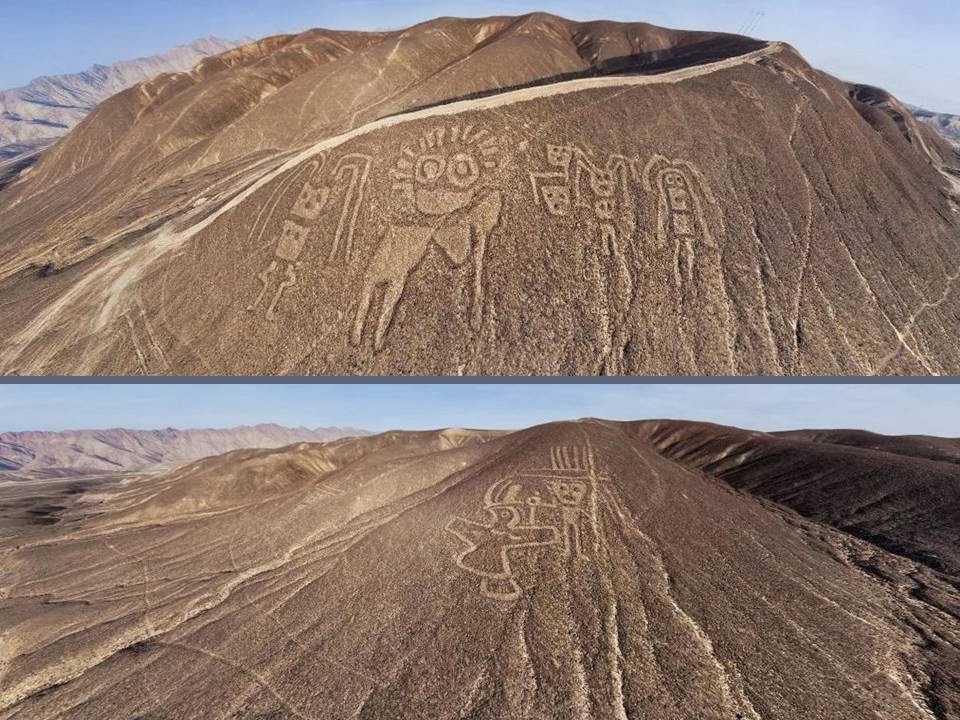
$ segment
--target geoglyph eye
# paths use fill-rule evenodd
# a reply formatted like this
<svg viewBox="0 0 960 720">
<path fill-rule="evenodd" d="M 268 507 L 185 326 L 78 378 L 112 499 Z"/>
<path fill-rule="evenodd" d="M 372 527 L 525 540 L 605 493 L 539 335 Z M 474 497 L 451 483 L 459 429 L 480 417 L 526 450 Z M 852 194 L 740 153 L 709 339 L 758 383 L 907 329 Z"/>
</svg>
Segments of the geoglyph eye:
<svg viewBox="0 0 960 720">
<path fill-rule="evenodd" d="M 547 151 L 548 161 L 551 165 L 562 167 L 569 166 L 572 159 L 573 153 L 572 148 L 565 146 L 548 145 Z"/>
<path fill-rule="evenodd" d="M 465 153 L 458 153 L 452 156 L 447 166 L 447 175 L 450 183 L 457 187 L 464 188 L 469 186 L 476 182 L 479 178 L 479 167 L 477 161 L 471 154 Z"/>
<path fill-rule="evenodd" d="M 498 138 L 485 128 L 476 128 L 470 124 L 432 127 L 414 143 L 404 145 L 394 167 L 390 171 L 393 192 L 399 193 L 406 207 L 422 203 L 425 195 L 416 188 L 437 196 L 445 194 L 451 204 L 456 200 L 455 195 L 460 194 L 460 202 L 470 202 L 469 191 L 480 184 L 481 174 L 499 169 L 501 162 L 501 151 Z M 435 192 L 438 186 L 444 186 L 444 193 Z M 440 206 L 434 205 L 434 210 L 440 210 Z M 433 213 L 420 207 L 422 212 Z M 453 211 L 449 208 L 440 214 Z"/>
<path fill-rule="evenodd" d="M 446 161 L 444 157 L 439 155 L 425 155 L 418 158 L 415 171 L 417 183 L 431 184 L 435 183 L 442 174 L 446 168 Z"/>
<path fill-rule="evenodd" d="M 675 171 L 669 171 L 664 174 L 664 178 L 666 185 L 671 186 L 681 185 L 684 184 L 684 180 L 682 174 Z"/>
</svg>

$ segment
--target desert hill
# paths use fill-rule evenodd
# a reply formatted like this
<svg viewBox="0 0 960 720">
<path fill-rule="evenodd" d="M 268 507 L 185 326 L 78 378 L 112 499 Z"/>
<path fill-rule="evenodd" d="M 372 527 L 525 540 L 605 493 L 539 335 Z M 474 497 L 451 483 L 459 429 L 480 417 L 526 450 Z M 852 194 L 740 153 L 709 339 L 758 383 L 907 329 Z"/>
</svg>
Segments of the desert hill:
<svg viewBox="0 0 960 720">
<path fill-rule="evenodd" d="M 123 429 L 84 430 L 57 432 L 0 432 L 0 482 L 5 478 L 1 471 L 15 471 L 22 473 L 69 474 L 144 470 L 155 466 L 182 463 L 242 448 L 275 448 L 298 442 L 321 442 L 348 435 L 363 435 L 364 431 L 348 428 L 287 428 L 272 423 L 226 429 L 195 429 L 179 430 L 171 428 L 150 431 Z"/>
<path fill-rule="evenodd" d="M 767 434 L 694 423 L 653 422 L 643 426 L 644 433 L 665 456 L 721 479 L 734 487 L 771 500 L 903 556 L 928 564 L 932 568 L 960 575 L 960 441 L 939 438 L 893 437 L 850 431 L 803 431 Z"/>
<path fill-rule="evenodd" d="M 217 717 L 252 718 L 659 718 L 674 720 L 789 718 L 948 719 L 960 714 L 957 578 L 936 532 L 957 528 L 955 464 L 914 458 L 922 473 L 904 476 L 904 453 L 688 423 L 583 420 L 506 433 L 463 430 L 388 434 L 258 451 L 237 451 L 163 474 L 81 488 L 38 522 L 14 522 L 0 513 L 0 718 Z M 915 549 L 942 559 L 940 569 L 874 543 L 837 519 L 869 504 L 876 487 L 856 481 L 859 462 L 899 498 L 864 516 L 861 526 L 883 533 L 890 515 L 910 514 L 918 531 Z M 804 462 L 853 479 L 853 489 L 839 494 L 821 477 L 807 481 L 798 515 L 788 472 L 763 483 L 749 478 L 755 463 L 776 471 L 777 443 L 784 443 L 783 470 Z M 939 489 L 940 504 L 912 491 L 923 476 Z"/>
<path fill-rule="evenodd" d="M 21 179 L 0 192 L 0 334 L 0 370 L 8 373 L 127 374 L 935 374 L 959 372 L 955 340 L 960 213 L 956 153 L 897 99 L 870 85 L 850 85 L 813 68 L 790 45 L 731 35 L 670 30 L 640 23 L 577 23 L 544 14 L 471 20 L 444 17 L 398 32 L 358 33 L 319 30 L 268 38 L 205 60 L 188 73 L 166 75 L 126 90 L 101 105 Z"/>
<path fill-rule="evenodd" d="M 187 71 L 205 57 L 217 55 L 234 47 L 238 43 L 208 36 L 153 56 L 118 62 L 111 65 L 96 65 L 80 73 L 39 77 L 22 87 L 0 91 L 0 160 L 20 159 L 21 169 L 30 163 L 30 154 L 44 148 L 67 133 L 100 103 L 115 94 L 135 84 L 149 80 L 160 74 Z M 0 188 L 6 182 L 0 173 Z"/>
</svg>

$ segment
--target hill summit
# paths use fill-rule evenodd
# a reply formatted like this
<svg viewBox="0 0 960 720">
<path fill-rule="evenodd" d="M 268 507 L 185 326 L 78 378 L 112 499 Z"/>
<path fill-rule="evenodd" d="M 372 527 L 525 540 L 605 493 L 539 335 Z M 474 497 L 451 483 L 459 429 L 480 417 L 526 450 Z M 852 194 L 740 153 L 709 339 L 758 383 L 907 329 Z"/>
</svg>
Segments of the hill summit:
<svg viewBox="0 0 960 720">
<path fill-rule="evenodd" d="M 24 177 L 0 192 L 0 337 L 0 372 L 22 374 L 936 374 L 960 372 L 955 331 L 960 225 L 956 152 L 895 98 L 875 86 L 845 83 L 815 69 L 787 44 L 716 33 L 669 30 L 641 23 L 575 22 L 540 13 L 518 17 L 440 18 L 402 31 L 367 33 L 318 30 L 264 39 L 204 60 L 191 70 L 135 85 L 100 105 Z"/>
</svg>

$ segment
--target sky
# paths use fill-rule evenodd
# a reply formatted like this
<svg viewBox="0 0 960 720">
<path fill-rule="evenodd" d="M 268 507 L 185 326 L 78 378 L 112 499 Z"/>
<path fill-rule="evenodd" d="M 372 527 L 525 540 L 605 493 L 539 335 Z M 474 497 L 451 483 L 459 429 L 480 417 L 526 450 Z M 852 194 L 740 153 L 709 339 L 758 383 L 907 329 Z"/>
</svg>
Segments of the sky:
<svg viewBox="0 0 960 720">
<path fill-rule="evenodd" d="M 94 63 L 105 64 L 159 52 L 208 34 L 233 39 L 322 27 L 341 29 L 396 29 L 444 14 L 472 17 L 543 10 L 575 19 L 641 20 L 671 27 L 737 32 L 753 26 L 749 34 L 766 39 L 787 41 L 797 47 L 812 64 L 843 78 L 885 87 L 903 100 L 939 111 L 960 114 L 960 64 L 957 53 L 957 39 L 960 35 L 960 2 L 956 0 L 808 0 L 801 2 L 758 0 L 590 0 L 542 0 L 536 3 L 513 0 L 165 0 L 29 0 L 0 0 L 0 28 L 4 29 L 0 52 L 0 88 L 22 85 L 37 75 L 79 72 Z"/>
<path fill-rule="evenodd" d="M 617 420 L 668 419 L 702 420 L 762 431 L 810 428 L 857 428 L 892 434 L 924 434 L 960 438 L 960 384 L 799 384 L 665 383 L 403 384 L 356 383 L 352 384 L 30 384 L 0 385 L 0 431 L 125 428 L 140 429 L 224 427 L 271 422 L 293 427 L 347 426 L 371 431 L 429 429 L 450 427 L 518 429 L 550 421 L 591 417 Z"/>
</svg>

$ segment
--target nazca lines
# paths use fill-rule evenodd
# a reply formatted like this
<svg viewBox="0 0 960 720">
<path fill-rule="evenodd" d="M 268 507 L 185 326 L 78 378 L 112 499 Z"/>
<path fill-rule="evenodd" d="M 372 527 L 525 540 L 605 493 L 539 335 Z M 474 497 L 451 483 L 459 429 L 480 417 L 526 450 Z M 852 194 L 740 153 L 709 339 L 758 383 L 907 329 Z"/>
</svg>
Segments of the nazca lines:
<svg viewBox="0 0 960 720">
<path fill-rule="evenodd" d="M 751 84 L 737 80 L 732 80 L 731 83 L 735 90 L 743 97 L 751 101 L 761 111 L 765 110 L 762 96 L 758 90 Z"/>
<path fill-rule="evenodd" d="M 674 278 L 678 287 L 693 281 L 697 250 L 700 244 L 712 249 L 718 248 L 706 220 L 703 202 L 715 205 L 717 201 L 704 177 L 696 166 L 686 160 L 671 160 L 658 154 L 650 159 L 640 174 L 644 190 L 657 193 L 658 200 L 657 227 L 656 235 L 659 247 L 672 247 Z"/>
<path fill-rule="evenodd" d="M 462 543 L 454 557 L 455 565 L 480 579 L 479 594 L 490 599 L 510 602 L 521 598 L 523 591 L 513 562 L 518 555 L 534 549 L 557 547 L 565 559 L 585 559 L 583 536 L 585 523 L 596 538 L 598 531 L 596 515 L 587 510 L 596 503 L 597 483 L 592 450 L 585 446 L 551 447 L 549 467 L 522 471 L 493 483 L 484 494 L 482 510 L 486 523 L 455 516 L 448 521 L 444 529 Z"/>
<path fill-rule="evenodd" d="M 634 280 L 623 250 L 632 244 L 636 229 L 637 212 L 634 185 L 656 197 L 657 215 L 653 249 L 669 251 L 677 307 L 676 316 L 681 325 L 704 311 L 719 318 L 720 314 L 708 299 L 704 308 L 702 284 L 712 285 L 722 291 L 719 249 L 708 222 L 706 208 L 718 203 L 701 171 L 690 161 L 654 154 L 644 165 L 639 157 L 610 154 L 603 163 L 595 154 L 575 145 L 547 144 L 546 161 L 550 169 L 529 174 L 535 203 L 554 217 L 566 216 L 583 207 L 598 231 L 598 243 L 604 256 L 614 261 L 612 281 L 600 270 L 605 260 L 592 264 L 594 278 L 604 299 L 599 306 L 600 335 L 605 345 L 600 350 L 598 371 L 622 372 L 628 338 L 625 331 L 627 313 L 634 296 Z M 697 257 L 705 249 L 706 259 Z"/>
<path fill-rule="evenodd" d="M 126 249 L 104 264 L 79 278 L 59 300 L 40 311 L 0 350 L 0 360 L 9 368 L 22 361 L 28 343 L 66 315 L 70 315 L 73 336 L 102 331 L 104 317 L 114 320 L 112 304 L 107 306 L 107 312 L 88 319 L 76 317 L 76 306 L 90 297 L 97 301 L 121 294 L 159 260 L 182 246 L 221 218 L 307 161 L 342 147 L 345 143 L 383 129 L 409 125 L 415 121 L 438 122 L 467 111 L 497 110 L 543 98 L 557 98 L 596 88 L 626 88 L 650 85 L 669 85 L 746 64 L 757 63 L 765 57 L 781 53 L 785 47 L 780 43 L 770 43 L 755 51 L 715 62 L 649 76 L 613 76 L 598 78 L 586 78 L 501 93 L 483 98 L 453 102 L 444 105 L 381 118 L 349 131 L 320 141 L 304 149 L 277 167 L 265 172 L 252 183 L 243 186 L 237 185 L 235 195 L 215 209 L 185 227 L 178 227 L 171 223 L 151 234 L 146 241 Z M 40 366 L 35 360 L 29 360 L 31 368 Z"/>
<path fill-rule="evenodd" d="M 248 312 L 256 310 L 269 294 L 270 298 L 265 315 L 268 320 L 276 319 L 278 305 L 285 291 L 296 284 L 302 256 L 317 221 L 337 204 L 333 199 L 340 193 L 340 210 L 336 218 L 336 225 L 326 263 L 331 264 L 342 258 L 344 264 L 349 264 L 353 253 L 353 242 L 356 224 L 369 176 L 372 157 L 352 152 L 341 157 L 330 174 L 327 185 L 321 184 L 327 159 L 322 153 L 303 168 L 296 170 L 284 181 L 280 181 L 264 207 L 254 224 L 255 244 L 259 244 L 268 225 L 291 186 L 303 181 L 298 195 L 283 224 L 273 258 L 268 267 L 256 275 L 262 287 L 253 303 L 247 307 Z M 274 279 L 280 280 L 274 290 Z"/>
<path fill-rule="evenodd" d="M 487 131 L 468 124 L 436 127 L 423 134 L 414 146 L 405 146 L 390 174 L 394 196 L 400 207 L 374 252 L 361 283 L 359 306 L 350 339 L 356 347 L 361 343 L 366 320 L 377 289 L 386 286 L 374 335 L 374 348 L 381 351 L 397 305 L 404 292 L 409 275 L 423 260 L 432 245 L 436 245 L 456 268 L 472 257 L 474 266 L 469 324 L 473 330 L 480 330 L 483 301 L 483 272 L 487 239 L 499 220 L 502 207 L 502 191 L 487 186 L 483 180 L 500 165 L 498 139 Z M 284 222 L 271 264 L 257 275 L 262 289 L 247 310 L 254 311 L 268 298 L 266 318 L 276 319 L 277 307 L 285 291 L 297 283 L 301 260 L 315 223 L 335 205 L 334 198 L 338 191 L 341 196 L 337 223 L 326 262 L 331 264 L 341 259 L 347 267 L 353 258 L 356 224 L 370 174 L 372 157 L 355 153 L 343 156 L 332 171 L 327 185 L 321 184 L 327 159 L 322 154 L 278 184 L 253 228 L 257 244 L 291 185 L 304 183 Z"/>
<path fill-rule="evenodd" d="M 660 247 L 673 246 L 675 283 L 679 286 L 692 279 L 698 240 L 712 247 L 716 245 L 705 217 L 704 203 L 716 204 L 716 199 L 703 175 L 693 163 L 656 154 L 642 167 L 640 159 L 617 154 L 611 155 L 603 167 L 593 160 L 590 154 L 576 145 L 547 145 L 547 163 L 555 170 L 529 173 L 535 202 L 553 216 L 566 216 L 572 208 L 586 206 L 592 211 L 597 221 L 602 245 L 608 253 L 618 253 L 618 243 L 631 237 L 635 229 L 635 203 L 630 189 L 631 179 L 640 183 L 644 191 L 656 194 L 658 202 L 656 239 Z M 594 198 L 592 204 L 584 197 L 589 194 Z"/>
<path fill-rule="evenodd" d="M 550 448 L 551 468 L 553 471 L 562 470 L 584 471 L 589 469 L 590 465 L 589 449 L 582 446 L 554 446 Z"/>
<path fill-rule="evenodd" d="M 608 253 L 618 253 L 618 221 L 622 228 L 619 235 L 629 237 L 634 231 L 634 208 L 633 197 L 629 190 L 631 160 L 622 155 L 612 154 L 604 167 L 594 162 L 586 151 L 576 145 L 547 145 L 547 162 L 554 170 L 529 173 L 536 204 L 545 206 L 549 213 L 556 216 L 566 215 L 574 206 L 589 206 L 598 222 L 601 243 Z M 584 177 L 588 182 L 589 193 L 595 198 L 592 205 L 585 199 Z"/>
<path fill-rule="evenodd" d="M 125 312 L 123 316 L 128 329 L 130 337 L 141 371 L 145 375 L 152 375 L 170 373 L 172 369 L 158 341 L 142 304 L 138 301 L 134 303 L 134 308 Z"/>
<path fill-rule="evenodd" d="M 382 350 L 397 305 L 405 290 L 409 276 L 425 258 L 431 246 L 439 248 L 454 267 L 462 267 L 472 256 L 474 267 L 471 306 L 468 311 L 470 329 L 480 331 L 484 295 L 483 272 L 488 237 L 499 222 L 502 206 L 502 193 L 485 182 L 500 165 L 500 148 L 498 139 L 483 128 L 475 131 L 471 124 L 438 127 L 428 131 L 418 139 L 416 147 L 405 146 L 391 173 L 393 194 L 399 205 L 398 217 L 391 222 L 371 260 L 362 281 L 361 298 L 351 337 L 352 345 L 361 345 L 367 317 L 377 289 L 384 285 L 383 300 L 374 333 L 374 350 Z"/>
</svg>

